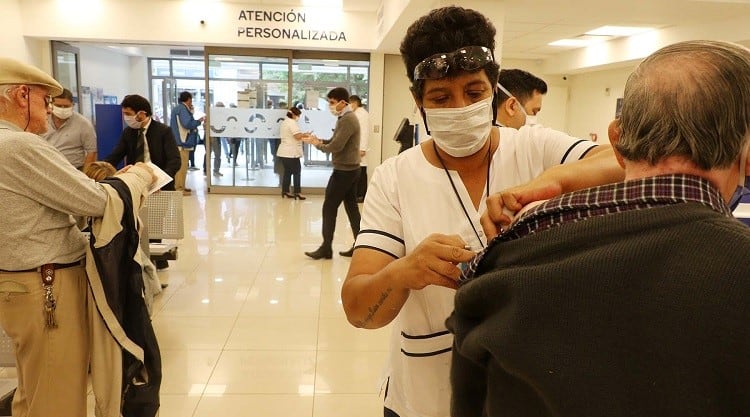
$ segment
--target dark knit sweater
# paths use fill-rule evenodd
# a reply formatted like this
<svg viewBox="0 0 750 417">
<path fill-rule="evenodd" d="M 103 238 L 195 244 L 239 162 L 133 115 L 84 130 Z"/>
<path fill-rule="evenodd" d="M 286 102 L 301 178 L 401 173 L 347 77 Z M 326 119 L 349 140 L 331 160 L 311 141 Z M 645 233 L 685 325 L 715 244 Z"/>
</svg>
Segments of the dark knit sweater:
<svg viewBox="0 0 750 417">
<path fill-rule="evenodd" d="M 455 310 L 447 325 L 455 334 L 451 377 L 453 417 L 487 416 L 750 416 L 750 273 L 746 264 L 750 249 L 750 228 L 699 203 L 684 204 L 613 214 L 568 224 L 498 245 L 486 256 L 493 269 L 461 287 L 456 293 Z"/>
</svg>

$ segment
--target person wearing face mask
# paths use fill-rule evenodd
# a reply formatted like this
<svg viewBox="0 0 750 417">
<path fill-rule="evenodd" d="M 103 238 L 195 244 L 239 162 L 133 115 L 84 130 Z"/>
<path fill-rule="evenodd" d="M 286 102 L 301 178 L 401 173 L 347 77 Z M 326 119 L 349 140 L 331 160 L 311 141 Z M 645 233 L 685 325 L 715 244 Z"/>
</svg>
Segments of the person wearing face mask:
<svg viewBox="0 0 750 417">
<path fill-rule="evenodd" d="M 121 104 L 123 118 L 126 125 L 114 150 L 104 160 L 115 166 L 126 160 L 129 165 L 138 162 L 152 162 L 173 179 L 181 165 L 181 157 L 173 134 L 170 126 L 152 119 L 151 105 L 147 99 L 139 95 L 126 95 Z M 175 182 L 171 181 L 161 189 L 175 191 Z"/>
<path fill-rule="evenodd" d="M 455 310 L 447 324 L 455 334 L 451 375 L 453 388 L 452 415 L 457 417 L 490 416 L 741 416 L 750 408 L 750 334 L 748 330 L 750 286 L 745 258 L 750 251 L 750 229 L 731 215 L 746 190 L 750 165 L 750 49 L 730 42 L 686 41 L 664 47 L 643 60 L 626 81 L 621 117 L 609 126 L 610 139 L 626 175 L 624 181 L 576 191 L 553 198 L 525 212 L 473 262 L 456 294 Z M 735 92 L 727 103 L 725 91 Z"/>
<path fill-rule="evenodd" d="M 499 72 L 497 121 L 499 125 L 519 129 L 525 125 L 537 125 L 537 115 L 541 110 L 543 97 L 547 92 L 547 84 L 541 79 L 528 72 L 518 69 L 503 69 Z"/>
<path fill-rule="evenodd" d="M 490 204 L 495 208 L 507 205 L 514 211 L 517 204 L 589 186 L 621 180 L 623 175 L 610 147 L 601 145 L 584 154 L 584 149 L 568 151 L 577 139 L 519 134 L 519 129 L 493 127 L 494 112 L 493 103 L 499 68 L 494 56 L 496 29 L 485 16 L 474 10 L 451 6 L 432 10 L 409 27 L 400 49 L 415 102 L 423 116 L 425 128 L 432 138 L 387 160 L 374 170 L 364 205 L 361 231 L 357 237 L 350 267 L 341 293 L 344 310 L 350 323 L 359 328 L 379 328 L 395 321 L 384 389 L 385 394 L 384 415 L 407 417 L 443 417 L 449 415 L 451 392 L 449 374 L 453 338 L 445 326 L 445 320 L 451 312 L 461 264 L 467 262 L 487 243 L 488 237 L 483 231 L 480 214 Z"/>
<path fill-rule="evenodd" d="M 174 179 L 160 189 L 175 192 L 175 177 L 182 164 L 181 157 L 171 127 L 152 118 L 152 109 L 148 100 L 140 95 L 126 95 L 121 103 L 123 118 L 126 125 L 114 150 L 103 160 L 117 167 L 124 160 L 129 164 L 140 162 L 152 162 Z M 168 268 L 168 260 L 158 258 L 155 262 L 157 269 L 163 269 Z"/>
<path fill-rule="evenodd" d="M 283 171 L 281 192 L 282 198 L 290 198 L 304 200 L 307 198 L 301 194 L 301 166 L 300 159 L 303 153 L 302 141 L 306 134 L 300 131 L 298 121 L 301 115 L 301 110 L 296 107 L 290 107 L 286 115 L 280 126 L 280 144 L 276 152 L 276 156 L 280 161 L 283 167 Z M 292 184 L 292 177 L 294 177 L 293 186 L 293 192 L 289 192 Z"/>
<path fill-rule="evenodd" d="M 329 106 L 329 110 L 337 119 L 333 134 L 330 140 L 321 140 L 314 135 L 310 135 L 302 139 L 324 152 L 332 154 L 333 169 L 326 188 L 322 212 L 323 222 L 322 226 L 323 242 L 317 250 L 304 254 L 314 259 L 332 259 L 332 246 L 338 209 L 343 202 L 355 239 L 360 231 L 360 214 L 356 195 L 358 182 L 361 170 L 359 149 L 361 128 L 357 118 L 348 102 L 350 96 L 347 90 L 341 86 L 331 90 L 327 95 Z M 342 256 L 350 256 L 350 250 L 338 252 Z"/>
<path fill-rule="evenodd" d="M 144 164 L 136 164 L 116 174 L 107 185 L 92 180 L 68 162 L 62 153 L 41 137 L 47 130 L 51 96 L 59 96 L 63 89 L 50 75 L 37 68 L 10 58 L 0 57 L 0 235 L 4 238 L 0 250 L 0 325 L 11 340 L 15 357 L 18 385 L 13 398 L 12 415 L 28 417 L 86 417 L 89 374 L 96 375 L 92 382 L 97 414 L 112 416 L 133 408 L 134 403 L 144 411 L 149 404 L 158 407 L 158 377 L 156 373 L 138 373 L 149 378 L 149 384 L 134 384 L 128 374 L 143 370 L 135 364 L 136 355 L 143 356 L 141 345 L 133 347 L 147 338 L 128 339 L 129 346 L 119 345 L 107 330 L 118 335 L 131 334 L 130 329 L 151 329 L 150 322 L 130 323 L 126 330 L 112 321 L 102 323 L 102 311 L 127 311 L 130 318 L 136 315 L 139 298 L 128 283 L 118 281 L 117 289 L 130 295 L 132 300 L 127 309 L 115 305 L 117 296 L 100 303 L 102 298 L 93 298 L 94 283 L 103 283 L 96 264 L 91 258 L 86 263 L 89 242 L 71 220 L 71 216 L 88 216 L 99 219 L 107 215 L 120 226 L 119 219 L 112 219 L 116 207 L 137 207 L 139 200 L 129 198 L 144 195 L 155 180 L 151 168 Z M 137 232 L 132 224 L 125 224 L 112 240 Z M 126 271 L 135 270 L 134 263 L 124 259 L 115 269 Z M 98 353 L 102 347 L 110 347 L 108 361 L 103 361 Z M 143 386 L 148 386 L 153 402 L 140 395 Z M 139 416 L 154 416 L 144 412 Z"/>
<path fill-rule="evenodd" d="M 63 154 L 74 167 L 81 170 L 85 164 L 95 161 L 97 157 L 97 140 L 95 131 L 90 121 L 80 114 L 73 110 L 73 96 L 71 90 L 64 89 L 59 96 L 53 98 L 52 105 L 52 111 L 48 118 L 48 126 L 47 133 L 42 136 Z"/>
</svg>

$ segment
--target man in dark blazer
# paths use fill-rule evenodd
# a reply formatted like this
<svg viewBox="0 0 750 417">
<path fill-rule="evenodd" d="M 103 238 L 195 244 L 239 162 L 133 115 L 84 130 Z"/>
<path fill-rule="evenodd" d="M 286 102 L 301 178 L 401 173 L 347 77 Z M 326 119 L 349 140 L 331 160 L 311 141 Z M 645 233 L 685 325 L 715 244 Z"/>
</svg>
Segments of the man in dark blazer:
<svg viewBox="0 0 750 417">
<path fill-rule="evenodd" d="M 133 164 L 137 162 L 152 162 L 173 178 L 179 169 L 181 162 L 179 152 L 172 131 L 169 126 L 152 119 L 152 109 L 148 100 L 140 95 L 126 95 L 121 104 L 123 117 L 127 126 L 122 132 L 119 142 L 113 151 L 105 160 L 115 166 L 125 158 L 127 164 Z M 174 180 L 161 188 L 165 190 L 175 190 Z M 145 135 L 145 143 L 139 140 L 141 128 Z"/>
</svg>

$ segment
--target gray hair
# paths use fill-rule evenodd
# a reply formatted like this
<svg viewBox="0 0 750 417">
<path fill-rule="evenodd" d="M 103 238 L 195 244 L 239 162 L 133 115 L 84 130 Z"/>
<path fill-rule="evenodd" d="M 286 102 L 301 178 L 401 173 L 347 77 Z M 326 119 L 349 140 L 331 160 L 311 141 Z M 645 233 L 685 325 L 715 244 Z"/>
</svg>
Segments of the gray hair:
<svg viewBox="0 0 750 417">
<path fill-rule="evenodd" d="M 0 84 L 0 112 L 5 112 L 11 99 L 9 93 L 16 88 L 21 86 L 17 84 Z"/>
<path fill-rule="evenodd" d="M 688 41 L 674 44 L 660 49 L 645 59 L 630 76 L 626 84 L 620 122 L 621 136 L 617 149 L 625 159 L 654 165 L 666 157 L 681 156 L 695 163 L 700 169 L 727 168 L 737 160 L 750 130 L 750 50 L 734 43 L 715 41 Z"/>
<path fill-rule="evenodd" d="M 8 100 L 10 99 L 9 92 L 16 88 L 20 87 L 22 85 L 14 84 L 0 84 L 0 97 L 4 98 L 4 99 Z"/>
</svg>

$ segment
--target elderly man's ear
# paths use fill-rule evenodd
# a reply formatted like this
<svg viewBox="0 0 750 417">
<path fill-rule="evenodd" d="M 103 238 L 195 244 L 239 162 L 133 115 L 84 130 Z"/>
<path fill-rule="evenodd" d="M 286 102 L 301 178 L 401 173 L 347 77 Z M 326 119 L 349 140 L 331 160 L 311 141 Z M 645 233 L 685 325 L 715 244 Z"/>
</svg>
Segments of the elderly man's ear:
<svg viewBox="0 0 750 417">
<path fill-rule="evenodd" d="M 616 146 L 619 142 L 621 133 L 619 119 L 615 119 L 608 125 L 608 137 L 614 151 L 614 153 L 619 165 L 623 168 L 625 168 L 623 157 L 621 155 L 618 151 Z"/>
</svg>

